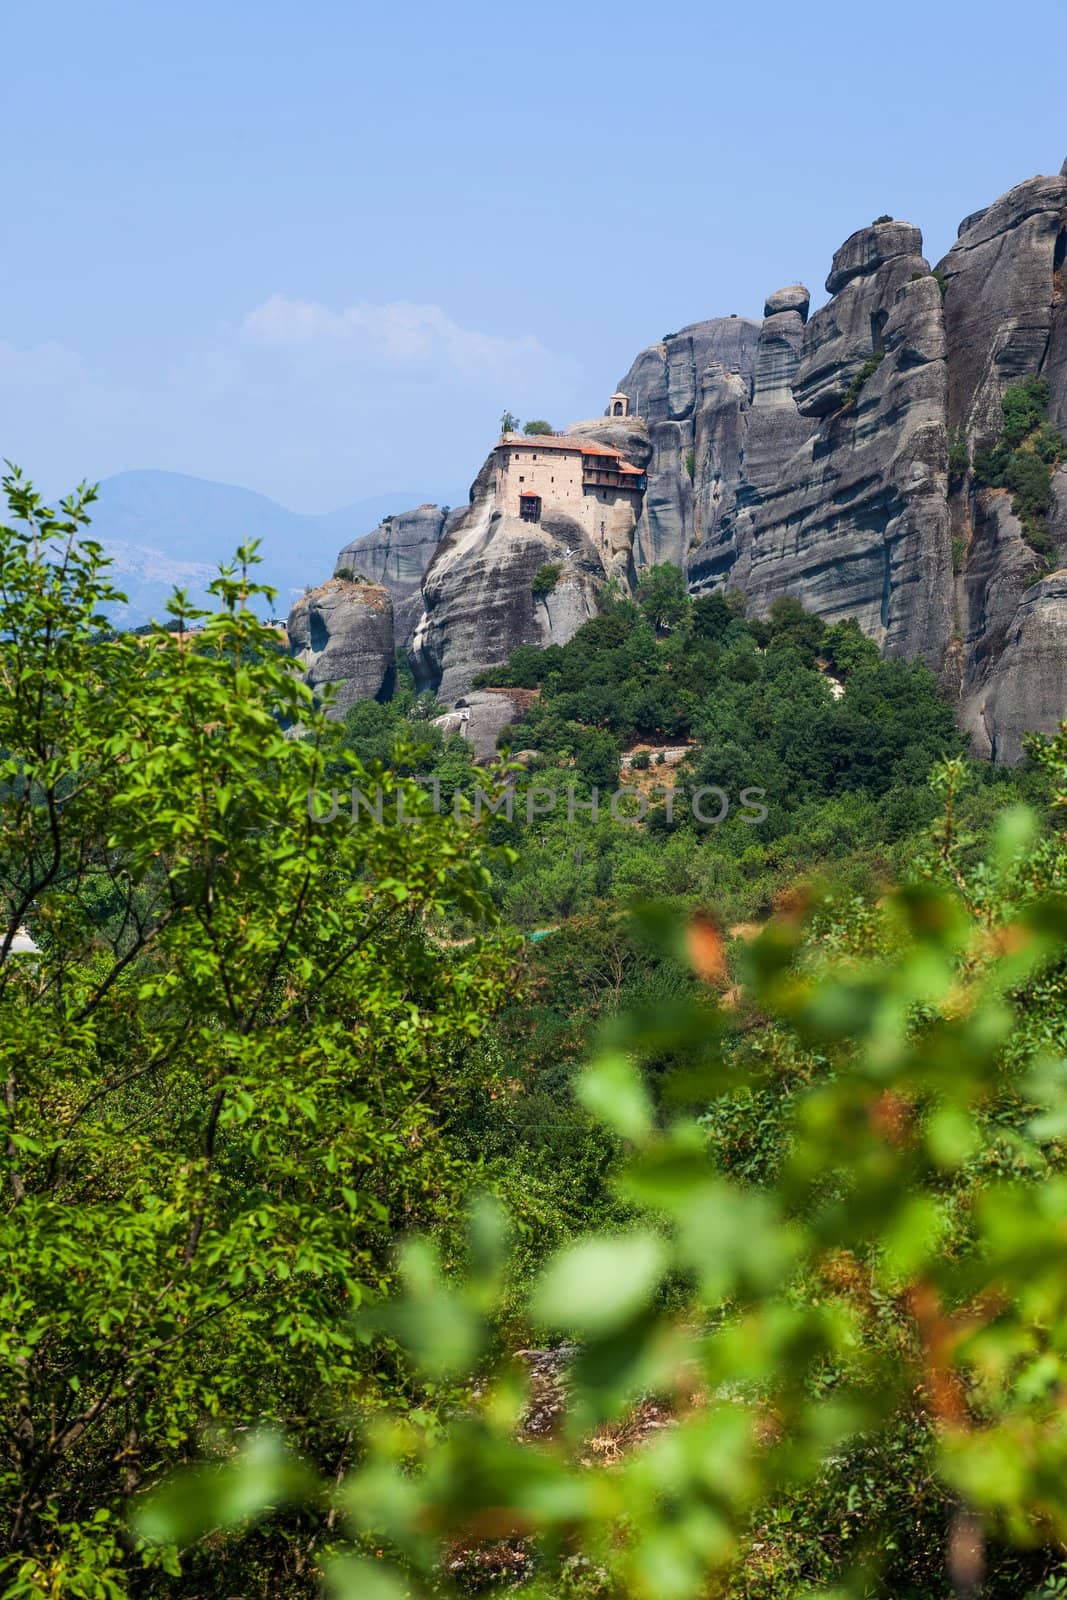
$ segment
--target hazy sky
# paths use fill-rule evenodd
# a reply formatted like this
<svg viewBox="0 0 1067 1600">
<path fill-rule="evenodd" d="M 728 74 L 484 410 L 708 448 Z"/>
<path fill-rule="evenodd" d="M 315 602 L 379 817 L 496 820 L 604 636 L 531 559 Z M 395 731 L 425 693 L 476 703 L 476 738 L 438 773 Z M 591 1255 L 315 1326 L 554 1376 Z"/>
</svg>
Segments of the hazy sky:
<svg viewBox="0 0 1067 1600">
<path fill-rule="evenodd" d="M 1013 5 L 906 0 L 819 5 L 617 0 L 615 5 L 345 4 L 338 0 L 146 0 L 0 1 L 0 454 L 20 462 L 50 490 L 131 467 L 162 467 L 243 484 L 310 511 L 409 486 L 451 491 L 474 476 L 504 407 L 560 425 L 597 412 L 639 348 L 689 321 L 730 312 L 759 316 L 766 292 L 799 278 L 820 294 L 833 250 L 850 231 L 887 211 L 921 225 L 932 262 L 950 245 L 960 218 L 1031 174 L 1058 171 L 1067 150 L 1067 9 L 1060 0 Z"/>
</svg>

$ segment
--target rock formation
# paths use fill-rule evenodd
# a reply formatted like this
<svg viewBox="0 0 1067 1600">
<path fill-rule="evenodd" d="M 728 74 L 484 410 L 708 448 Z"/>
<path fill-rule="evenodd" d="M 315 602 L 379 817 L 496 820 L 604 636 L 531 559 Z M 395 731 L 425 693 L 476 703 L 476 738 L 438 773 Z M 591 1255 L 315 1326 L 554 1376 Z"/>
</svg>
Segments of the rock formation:
<svg viewBox="0 0 1067 1600">
<path fill-rule="evenodd" d="M 1067 164 L 1059 176 L 1029 179 L 962 223 L 957 241 L 937 269 L 946 287 L 944 304 L 948 359 L 948 429 L 975 450 L 994 441 L 999 430 L 1001 399 L 1007 384 L 1039 372 L 1050 384 L 1050 421 L 1067 432 L 1067 298 L 1063 276 L 1067 244 Z M 1027 544 L 1007 492 L 961 484 L 953 496 L 954 534 L 964 556 L 958 596 L 960 655 L 958 687 L 961 723 L 971 734 L 975 752 L 1009 762 L 1020 758 L 1025 730 L 1051 730 L 1067 712 L 1067 595 L 1060 575 L 1045 579 L 1046 561 Z M 1050 524 L 1057 568 L 1067 559 L 1067 474 L 1058 472 Z"/>
<path fill-rule="evenodd" d="M 469 743 L 477 762 L 486 763 L 497 757 L 499 733 L 521 719 L 536 696 L 533 691 L 522 689 L 492 688 L 472 691 L 460 698 L 453 709 L 432 721 L 445 735 L 457 735 Z"/>
<path fill-rule="evenodd" d="M 646 423 L 651 453 L 644 507 L 635 535 L 634 558 L 638 568 L 666 561 L 685 566 L 698 534 L 707 537 L 736 487 L 738 463 L 738 408 L 749 394 L 760 324 L 741 317 L 726 317 L 693 324 L 642 351 L 618 387 Z"/>
<path fill-rule="evenodd" d="M 833 256 L 825 304 L 810 317 L 808 289 L 793 283 L 767 297 L 762 323 L 735 316 L 695 323 L 643 350 L 617 388 L 634 413 L 577 424 L 571 431 L 623 452 L 648 478 L 634 528 L 602 529 L 599 550 L 572 518 L 549 510 L 536 523 L 494 507 L 492 456 L 473 485 L 470 504 L 447 517 L 431 506 L 397 517 L 340 554 L 338 570 L 358 570 L 391 589 L 418 680 L 451 703 L 467 695 L 477 672 L 503 663 L 518 644 L 563 642 L 595 611 L 598 588 L 609 574 L 625 586 L 650 564 L 671 560 L 687 570 L 691 589 L 739 588 L 753 613 L 762 615 L 779 595 L 793 595 L 827 620 L 853 616 L 884 651 L 927 661 L 955 700 L 978 753 L 1014 762 L 1028 728 L 1051 730 L 1067 710 L 1067 469 L 1056 472 L 1048 521 L 1054 556 L 1039 555 L 1024 535 L 1007 490 L 983 486 L 960 462 L 999 437 L 1003 393 L 1010 383 L 1039 373 L 1049 380 L 1051 424 L 1067 435 L 1067 163 L 1059 176 L 1032 178 L 963 221 L 955 245 L 932 273 L 917 227 L 887 218 L 856 231 Z"/>
<path fill-rule="evenodd" d="M 718 419 L 719 438 L 732 433 L 733 474 L 717 479 L 706 499 L 707 510 L 688 564 L 691 586 L 695 591 L 714 586 L 731 572 L 737 561 L 736 514 L 775 484 L 783 464 L 808 437 L 814 425 L 798 412 L 791 385 L 800 361 L 810 300 L 809 291 L 803 285 L 791 285 L 772 294 L 765 303 L 764 320 L 758 336 L 753 374 L 747 389 L 733 378 L 733 394 L 723 394 L 724 401 L 736 407 L 732 426 L 728 416 Z"/>
<path fill-rule="evenodd" d="M 466 694 L 475 675 L 486 668 L 503 665 L 519 644 L 565 643 L 597 609 L 597 592 L 607 576 L 599 555 L 579 524 L 562 514 L 547 512 L 537 524 L 502 515 L 494 509 L 495 463 L 491 454 L 472 487 L 469 505 L 453 512 L 423 582 L 423 612 L 412 643 L 411 658 L 417 682 L 449 703 Z M 558 568 L 552 588 L 542 594 L 534 594 L 534 579 L 543 568 Z"/>
<path fill-rule="evenodd" d="M 446 511 L 437 505 L 425 504 L 415 509 L 385 518 L 376 529 L 346 545 L 338 554 L 334 575 L 365 578 L 386 588 L 392 596 L 397 647 L 410 646 L 422 609 L 421 587 L 422 579 L 444 530 Z"/>
<path fill-rule="evenodd" d="M 940 288 L 922 254 L 919 230 L 902 223 L 884 223 L 859 231 L 837 253 L 826 285 L 833 298 L 808 322 L 791 386 L 798 416 L 815 430 L 756 487 L 735 518 L 736 565 L 729 577 L 759 613 L 780 593 L 790 593 L 829 621 L 852 615 L 886 651 L 922 657 L 940 671 L 952 633 L 952 568 L 947 496 L 946 359 Z"/>
<path fill-rule="evenodd" d="M 289 648 L 304 667 L 305 679 L 319 699 L 326 684 L 333 684 L 336 696 L 330 714 L 339 718 L 359 699 L 388 700 L 395 686 L 396 665 L 393 608 L 389 593 L 383 586 L 334 578 L 298 599 L 288 618 Z"/>
<path fill-rule="evenodd" d="M 1067 652 L 1039 642 L 1067 637 L 1067 594 L 1024 536 L 1007 491 L 983 487 L 967 472 L 948 478 L 948 443 L 979 450 L 1000 435 L 1002 398 L 1009 383 L 1040 373 L 1050 381 L 1052 425 L 1067 433 L 1067 164 L 1059 176 L 1030 179 L 964 221 L 953 249 L 931 274 L 916 227 L 888 219 L 859 230 L 836 252 L 826 286 L 831 298 L 805 325 L 807 294 L 798 284 L 769 296 L 750 373 L 741 358 L 730 373 L 708 369 L 695 415 L 692 523 L 697 541 L 686 562 L 692 589 L 732 586 L 744 592 L 751 612 L 764 613 L 777 595 L 792 594 L 828 620 L 852 615 L 885 651 L 925 659 L 957 702 L 977 753 L 1017 761 L 1025 728 L 1052 728 L 1067 711 Z M 674 453 L 661 447 L 650 465 L 643 534 L 666 505 L 682 527 L 688 508 Z M 649 428 L 655 443 L 671 390 L 651 385 L 659 346 L 643 353 L 619 387 L 632 398 L 638 378 L 655 393 Z M 1051 565 L 1067 562 L 1067 470 L 1056 473 L 1049 527 L 1056 549 Z M 644 536 L 640 559 L 662 559 L 670 540 Z"/>
</svg>

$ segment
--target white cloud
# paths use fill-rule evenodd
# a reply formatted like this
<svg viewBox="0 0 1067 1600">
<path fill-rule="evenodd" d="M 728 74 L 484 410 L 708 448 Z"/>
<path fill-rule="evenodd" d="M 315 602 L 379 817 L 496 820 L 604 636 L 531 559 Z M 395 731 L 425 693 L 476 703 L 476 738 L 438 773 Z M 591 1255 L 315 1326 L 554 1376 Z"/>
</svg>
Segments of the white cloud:
<svg viewBox="0 0 1067 1600">
<path fill-rule="evenodd" d="M 535 337 L 503 338 L 461 327 L 440 306 L 400 300 L 378 304 L 362 301 L 337 312 L 317 302 L 294 300 L 278 293 L 247 314 L 241 325 L 241 333 L 258 343 L 272 345 L 315 345 L 370 350 L 396 366 L 437 362 L 463 373 L 492 373 L 513 368 L 517 361 L 547 354 Z"/>
</svg>

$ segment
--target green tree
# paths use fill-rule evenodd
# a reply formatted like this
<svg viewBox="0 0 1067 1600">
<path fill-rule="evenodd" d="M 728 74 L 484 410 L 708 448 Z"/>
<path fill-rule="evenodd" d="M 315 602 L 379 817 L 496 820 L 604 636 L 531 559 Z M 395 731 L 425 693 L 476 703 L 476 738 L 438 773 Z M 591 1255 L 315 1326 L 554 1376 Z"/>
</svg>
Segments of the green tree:
<svg viewBox="0 0 1067 1600">
<path fill-rule="evenodd" d="M 648 620 L 657 631 L 663 632 L 678 628 L 688 617 L 690 604 L 684 576 L 680 568 L 671 563 L 663 563 L 649 568 L 641 575 L 637 591 L 638 605 Z"/>
<path fill-rule="evenodd" d="M 551 435 L 555 432 L 550 423 L 542 419 L 535 419 L 525 422 L 523 433 L 529 436 L 542 436 Z"/>
<path fill-rule="evenodd" d="M 972 873 L 963 869 L 956 813 L 963 762 L 947 762 L 937 777 L 947 808 L 911 883 L 851 917 L 791 909 L 737 953 L 732 1004 L 746 1007 L 741 1048 L 724 1014 L 685 991 L 609 1023 L 600 1052 L 577 1086 L 582 1107 L 631 1152 L 614 1183 L 634 1213 L 564 1245 L 537 1274 L 525 1304 L 532 1335 L 573 1340 L 560 1438 L 538 1447 L 515 1436 L 524 1397 L 513 1371 L 494 1365 L 487 1313 L 503 1292 L 506 1243 L 501 1220 L 485 1207 L 472 1214 L 467 1275 L 445 1269 L 428 1242 L 410 1247 L 403 1264 L 406 1297 L 365 1324 L 402 1342 L 424 1384 L 481 1362 L 477 1386 L 439 1437 L 411 1416 L 365 1433 L 362 1463 L 335 1496 L 353 1553 L 325 1556 L 338 1595 L 440 1593 L 442 1555 L 486 1537 L 536 1538 L 539 1568 L 530 1595 L 566 1594 L 578 1551 L 593 1595 L 640 1600 L 830 1592 L 1014 1597 L 1057 1592 L 1067 1525 L 1064 1320 L 1067 1316 L 1067 1183 L 1062 1145 L 1067 1109 L 1062 1013 L 1067 925 L 1063 840 L 1034 848 L 1032 817 L 1006 814 L 992 858 Z M 189 1537 L 258 1506 L 269 1517 L 278 1493 L 238 1459 L 224 1475 L 177 1485 L 141 1525 L 161 1537 L 180 1527 Z M 729 950 L 711 921 L 649 916 L 648 931 L 687 960 L 712 994 L 728 982 Z M 606 1467 L 589 1441 L 624 1437 L 636 1406 L 653 1394 L 675 1419 Z M 1067 781 L 1067 734 L 1035 748 L 1059 788 Z M 658 1104 L 648 1066 L 673 1049 L 679 1066 Z M 737 1137 L 746 1108 L 762 1147 Z M 696 1093 L 712 1109 L 700 1119 L 683 1109 Z"/>
<path fill-rule="evenodd" d="M 727 630 L 735 619 L 735 613 L 724 594 L 718 591 L 713 593 L 699 596 L 693 603 L 692 612 L 693 632 L 698 638 L 714 641 L 722 639 Z"/>
<path fill-rule="evenodd" d="M 501 434 L 516 432 L 520 425 L 520 419 L 516 416 L 506 409 L 502 415 L 500 422 L 500 428 Z"/>
<path fill-rule="evenodd" d="M 0 1574 L 6 1595 L 123 1595 L 143 1561 L 174 1567 L 167 1552 L 137 1551 L 122 1533 L 125 1504 L 163 1469 L 199 1450 L 207 1429 L 243 1430 L 270 1417 L 310 1431 L 319 1469 L 342 1471 L 351 1447 L 343 1414 L 359 1395 L 373 1404 L 374 1380 L 349 1318 L 364 1295 L 388 1285 L 394 1230 L 447 1215 L 462 1181 L 444 1127 L 466 1092 L 462 1040 L 477 1035 L 501 991 L 504 961 L 486 935 L 486 857 L 475 834 L 429 812 L 414 786 L 346 755 L 254 610 L 247 552 L 215 582 L 216 614 L 172 608 L 194 630 L 119 637 L 104 626 L 100 607 L 114 599 L 99 547 L 83 538 L 91 490 L 51 513 L 17 475 L 5 481 L 11 525 L 0 528 L 0 1077 Z M 307 1524 L 241 1543 L 231 1582 L 226 1551 L 217 1551 L 193 1591 L 285 1594 L 307 1560 Z M 311 812 L 329 806 L 328 762 L 336 783 L 384 792 L 380 819 L 316 821 Z M 474 919 L 473 942 L 444 947 L 434 931 L 457 912 Z M 13 953 L 23 924 L 40 948 L 28 957 Z M 401 795 L 411 822 L 395 821 Z"/>
</svg>

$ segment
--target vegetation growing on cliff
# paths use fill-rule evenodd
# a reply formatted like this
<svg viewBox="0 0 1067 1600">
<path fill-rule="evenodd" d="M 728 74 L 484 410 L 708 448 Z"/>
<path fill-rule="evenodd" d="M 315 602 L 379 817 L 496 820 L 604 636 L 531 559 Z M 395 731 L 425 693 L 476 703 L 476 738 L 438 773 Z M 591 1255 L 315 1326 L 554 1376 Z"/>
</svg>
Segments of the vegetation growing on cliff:
<svg viewBox="0 0 1067 1600">
<path fill-rule="evenodd" d="M 563 569 L 561 563 L 546 563 L 539 568 L 535 574 L 531 584 L 531 591 L 535 599 L 543 599 L 555 589 Z"/>
<path fill-rule="evenodd" d="M 974 471 L 977 482 L 1012 491 L 1012 507 L 1028 542 L 1037 553 L 1051 557 L 1056 551 L 1047 525 L 1052 495 L 1052 473 L 1067 453 L 1067 441 L 1048 423 L 1049 385 L 1044 377 L 1034 377 L 1008 387 L 1002 400 L 1003 430 L 998 443 L 975 454 Z"/>
<path fill-rule="evenodd" d="M 851 380 L 845 391 L 842 401 L 842 410 L 854 405 L 860 393 L 867 382 L 874 374 L 884 359 L 885 353 L 884 349 L 879 349 L 872 354 L 861 366 Z"/>
</svg>

